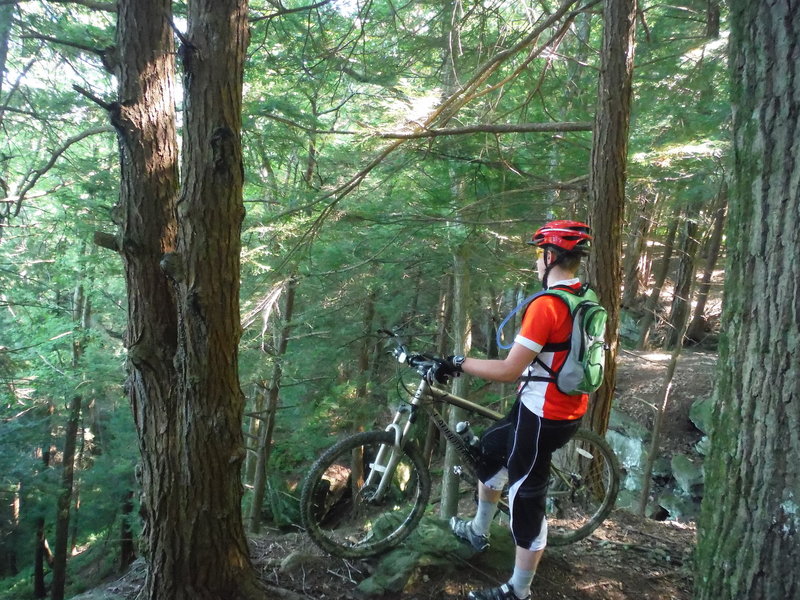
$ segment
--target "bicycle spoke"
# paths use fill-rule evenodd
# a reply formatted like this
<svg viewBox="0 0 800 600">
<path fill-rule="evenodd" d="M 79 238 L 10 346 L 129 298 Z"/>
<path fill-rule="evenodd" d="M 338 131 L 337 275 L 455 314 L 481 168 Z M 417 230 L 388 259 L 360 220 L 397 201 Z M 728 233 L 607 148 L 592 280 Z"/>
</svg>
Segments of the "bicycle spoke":
<svg viewBox="0 0 800 600">
<path fill-rule="evenodd" d="M 327 451 L 313 466 L 304 484 L 301 500 L 303 522 L 311 538 L 325 550 L 338 556 L 363 557 L 381 552 L 397 544 L 411 532 L 422 515 L 430 492 L 430 482 L 427 470 L 418 452 L 410 447 L 400 450 L 392 448 L 393 435 L 385 432 L 367 432 L 347 438 Z M 389 450 L 379 455 L 382 447 Z"/>
<path fill-rule="evenodd" d="M 547 501 L 547 514 L 550 545 L 561 545 L 574 542 L 587 536 L 598 527 L 612 509 L 618 491 L 619 481 L 619 472 L 616 458 L 604 440 L 592 432 L 582 430 L 565 446 L 554 453 L 551 471 L 553 475 Z"/>
</svg>

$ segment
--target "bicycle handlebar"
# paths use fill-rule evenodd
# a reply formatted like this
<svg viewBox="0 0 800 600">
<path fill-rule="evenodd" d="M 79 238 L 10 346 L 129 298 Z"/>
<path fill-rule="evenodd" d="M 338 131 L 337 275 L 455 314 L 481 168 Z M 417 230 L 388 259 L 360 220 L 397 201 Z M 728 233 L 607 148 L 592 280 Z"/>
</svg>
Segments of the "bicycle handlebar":
<svg viewBox="0 0 800 600">
<path fill-rule="evenodd" d="M 392 353 L 400 364 L 404 364 L 417 371 L 420 375 L 424 375 L 429 369 L 437 364 L 441 361 L 433 356 L 422 354 L 409 354 L 403 346 L 398 346 Z"/>
<path fill-rule="evenodd" d="M 430 368 L 441 362 L 441 359 L 431 355 L 423 354 L 413 354 L 409 353 L 405 345 L 400 342 L 396 333 L 386 330 L 379 331 L 386 334 L 395 341 L 395 347 L 391 350 L 391 354 L 396 358 L 399 363 L 406 365 L 416 371 L 420 376 L 424 376 Z"/>
</svg>

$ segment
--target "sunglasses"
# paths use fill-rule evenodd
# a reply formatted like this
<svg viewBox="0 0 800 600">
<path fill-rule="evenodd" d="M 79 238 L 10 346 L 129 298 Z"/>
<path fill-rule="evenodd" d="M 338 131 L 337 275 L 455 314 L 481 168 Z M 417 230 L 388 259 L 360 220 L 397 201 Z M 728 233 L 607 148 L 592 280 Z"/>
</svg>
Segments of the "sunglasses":
<svg viewBox="0 0 800 600">
<path fill-rule="evenodd" d="M 544 249 L 540 247 L 536 247 L 535 249 L 535 253 L 537 260 L 543 258 L 544 256 Z"/>
</svg>

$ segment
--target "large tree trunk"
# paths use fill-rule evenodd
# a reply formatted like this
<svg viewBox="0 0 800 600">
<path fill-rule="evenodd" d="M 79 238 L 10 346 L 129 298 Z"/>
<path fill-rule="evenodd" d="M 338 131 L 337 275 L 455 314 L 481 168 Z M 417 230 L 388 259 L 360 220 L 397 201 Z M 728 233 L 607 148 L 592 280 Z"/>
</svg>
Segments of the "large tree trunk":
<svg viewBox="0 0 800 600">
<path fill-rule="evenodd" d="M 603 385 L 596 393 L 590 406 L 587 425 L 602 434 L 607 428 L 615 385 L 620 311 L 621 265 L 621 233 L 624 216 L 626 172 L 633 64 L 636 0 L 606 0 L 604 4 L 604 27 L 598 95 L 598 107 L 595 119 L 590 171 L 591 216 L 590 221 L 594 231 L 594 249 L 589 261 L 589 277 L 609 315 L 607 334 L 610 349 L 607 359 Z"/>
<path fill-rule="evenodd" d="M 245 0 L 198 0 L 188 5 L 188 27 L 180 53 L 184 67 L 183 186 L 178 200 L 178 149 L 175 125 L 175 72 L 171 4 L 168 0 L 121 0 L 118 5 L 119 83 L 120 102 L 112 108 L 121 148 L 120 249 L 124 260 L 129 299 L 128 352 L 130 368 L 129 389 L 141 450 L 142 511 L 145 519 L 143 534 L 149 570 L 140 595 L 141 599 L 253 598 L 255 581 L 242 525 L 240 469 L 244 453 L 241 426 L 244 399 L 238 384 L 237 349 L 241 328 L 239 320 L 239 233 L 243 214 L 240 124 L 243 63 L 248 31 Z"/>
<path fill-rule="evenodd" d="M 797 116 L 800 110 L 800 6 L 783 0 L 770 3 L 738 0 L 731 3 L 731 71 L 732 75 L 734 162 L 727 230 L 728 252 L 720 354 L 710 452 L 705 467 L 705 487 L 695 565 L 695 597 L 699 600 L 757 599 L 780 600 L 800 597 L 800 516 L 798 494 L 800 487 L 800 319 L 797 296 L 800 279 L 800 153 L 798 149 Z"/>
</svg>

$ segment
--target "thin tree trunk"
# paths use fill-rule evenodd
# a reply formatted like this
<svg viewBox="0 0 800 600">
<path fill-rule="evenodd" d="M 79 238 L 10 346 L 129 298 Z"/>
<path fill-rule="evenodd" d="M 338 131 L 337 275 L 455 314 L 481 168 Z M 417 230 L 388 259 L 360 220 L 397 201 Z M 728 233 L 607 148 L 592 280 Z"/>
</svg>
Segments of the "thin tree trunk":
<svg viewBox="0 0 800 600">
<path fill-rule="evenodd" d="M 72 511 L 70 519 L 70 531 L 68 547 L 68 554 L 72 554 L 77 546 L 77 542 L 81 512 L 81 488 L 82 480 L 80 476 L 81 471 L 80 466 L 84 461 L 85 441 L 84 432 L 86 427 L 78 429 L 80 430 L 75 434 L 80 436 L 80 444 L 79 448 L 76 452 L 74 462 L 78 467 L 78 474 L 73 483 L 73 494 Z"/>
<path fill-rule="evenodd" d="M 470 327 L 468 305 L 470 294 L 470 283 L 467 258 L 464 248 L 460 248 L 454 257 L 453 329 L 453 340 L 455 348 L 462 349 L 465 355 L 469 353 L 469 331 Z M 447 519 L 456 514 L 459 500 L 458 490 L 460 481 L 458 476 L 453 471 L 453 467 L 457 464 L 459 457 L 453 446 L 448 444 L 445 451 L 444 468 L 442 480 L 442 498 L 440 508 L 440 517 Z M 452 382 L 452 390 L 455 395 L 465 396 L 468 384 L 468 375 L 463 375 Z M 450 428 L 454 430 L 457 422 L 464 420 L 464 410 L 450 405 L 448 423 Z"/>
<path fill-rule="evenodd" d="M 658 263 L 658 266 L 654 275 L 654 282 L 644 308 L 644 314 L 639 324 L 640 337 L 637 346 L 640 350 L 646 348 L 649 340 L 650 331 L 656 319 L 656 315 L 660 300 L 661 293 L 668 274 L 678 228 L 682 215 L 677 215 L 671 222 L 663 248 L 662 256 Z"/>
<path fill-rule="evenodd" d="M 660 394 L 661 402 L 657 409 L 651 437 L 651 442 L 642 475 L 642 486 L 638 509 L 638 514 L 644 517 L 649 500 L 651 481 L 654 464 L 659 455 L 661 432 L 664 418 L 666 414 L 672 389 L 672 384 L 678 360 L 683 349 L 683 345 L 678 345 L 673 351 L 665 375 Z"/>
<path fill-rule="evenodd" d="M 622 307 L 629 308 L 634 306 L 639 295 L 641 275 L 641 263 L 649 230 L 651 217 L 649 209 L 651 205 L 646 194 L 644 192 L 635 206 L 636 217 L 634 219 L 634 224 L 628 236 L 628 242 L 625 249 L 624 266 L 624 292 L 621 303 Z"/>
<path fill-rule="evenodd" d="M 375 312 L 375 304 L 377 296 L 377 287 L 368 292 L 364 309 L 364 322 L 362 343 L 359 351 L 357 363 L 358 367 L 356 395 L 356 404 L 364 407 L 367 403 L 368 387 L 370 372 L 370 361 L 372 354 L 371 350 L 374 343 L 373 333 Z"/>
<path fill-rule="evenodd" d="M 288 343 L 291 332 L 296 289 L 296 279 L 292 278 L 286 284 L 283 325 L 277 338 L 275 360 L 269 390 L 267 396 L 267 408 L 265 421 L 261 426 L 258 448 L 258 458 L 255 472 L 253 502 L 251 507 L 250 522 L 250 530 L 257 533 L 260 529 L 261 519 L 261 508 L 265 494 L 272 440 L 277 413 L 283 369 L 283 361 L 288 347 Z"/>
<path fill-rule="evenodd" d="M 698 246 L 697 233 L 697 221 L 688 218 L 684 223 L 684 229 L 681 241 L 680 257 L 669 321 L 670 326 L 664 347 L 670 350 L 683 343 L 683 339 L 689 315 L 691 298 L 695 275 L 695 260 Z"/>
<path fill-rule="evenodd" d="M 445 355 L 447 351 L 448 340 L 447 335 L 448 331 L 448 327 L 452 320 L 453 306 L 452 298 L 454 293 L 453 286 L 453 277 L 448 274 L 440 280 L 439 301 L 439 314 L 437 315 L 438 329 L 436 340 L 436 353 L 440 356 Z M 423 455 L 429 464 L 430 463 L 439 438 L 439 431 L 430 419 L 427 425 Z M 438 407 L 440 411 L 443 405 L 440 401 Z"/>
<path fill-rule="evenodd" d="M 51 596 L 52 600 L 63 600 L 66 580 L 66 569 L 68 549 L 70 510 L 73 497 L 73 488 L 76 441 L 80 417 L 82 398 L 76 395 L 72 400 L 70 407 L 70 415 L 65 432 L 65 439 L 63 455 L 63 468 L 61 486 L 57 507 L 56 528 Z"/>
<path fill-rule="evenodd" d="M 706 21 L 706 37 L 713 39 L 718 39 L 720 34 L 721 11 L 720 6 L 720 2 L 717 0 L 707 0 Z"/>
<path fill-rule="evenodd" d="M 267 474 L 267 454 L 269 429 L 274 421 L 273 407 L 268 401 L 263 414 L 258 417 L 261 421 L 258 430 L 256 445 L 253 478 L 253 491 L 250 509 L 248 529 L 254 533 L 259 533 L 261 525 L 261 513 L 266 490 Z M 260 388 L 257 394 L 261 397 L 266 397 L 266 386 L 264 381 L 258 383 Z"/>
<path fill-rule="evenodd" d="M 125 493 L 122 504 L 120 523 L 120 554 L 118 568 L 120 572 L 124 572 L 133 562 L 136 556 L 133 533 L 131 522 L 134 506 L 133 501 L 134 493 L 132 489 Z"/>
<path fill-rule="evenodd" d="M 45 521 L 43 517 L 38 517 L 36 523 L 36 538 L 34 558 L 34 572 L 33 576 L 34 598 L 45 598 L 47 594 L 44 568 L 46 562 L 50 562 L 50 551 L 47 542 L 45 532 Z"/>
<path fill-rule="evenodd" d="M 0 579 L 18 574 L 17 559 L 17 546 L 19 537 L 20 483 L 4 484 L 0 492 Z"/>
<path fill-rule="evenodd" d="M 705 316 L 705 310 L 714 270 L 720 253 L 724 229 L 725 215 L 727 203 L 727 185 L 723 184 L 717 198 L 711 235 L 708 242 L 705 264 L 701 281 L 697 293 L 693 317 L 688 327 L 686 336 L 688 340 L 697 343 L 701 342 L 705 336 L 706 321 Z"/>
<path fill-rule="evenodd" d="M 587 424 L 598 433 L 606 432 L 615 387 L 620 305 L 619 291 L 621 287 L 621 231 L 624 218 L 626 171 L 631 99 L 636 11 L 636 0 L 607 0 L 603 5 L 604 25 L 598 93 L 598 105 L 595 118 L 590 170 L 591 222 L 594 232 L 594 248 L 589 260 L 590 281 L 596 289 L 601 302 L 608 311 L 607 339 L 609 346 L 603 385 L 596 392 L 589 409 Z"/>
<path fill-rule="evenodd" d="M 245 461 L 244 478 L 247 483 L 254 484 L 259 452 L 259 442 L 263 425 L 266 400 L 265 394 L 263 393 L 264 387 L 262 382 L 258 382 L 253 385 L 253 395 L 254 401 L 253 412 L 250 417 L 247 439 L 247 456 Z"/>
<path fill-rule="evenodd" d="M 0 106 L 0 129 L 3 129 L 6 106 L 10 99 L 3 96 L 3 82 L 6 81 L 6 63 L 13 16 L 16 6 L 12 3 L 4 5 L 0 5 L 0 98 L 3 98 L 3 106 Z M 2 241 L 3 234 L 5 229 L 4 225 L 10 217 L 12 208 L 11 204 L 0 205 L 0 241 Z M 7 197 L 9 190 L 5 177 L 0 177 L 0 196 Z"/>
</svg>

